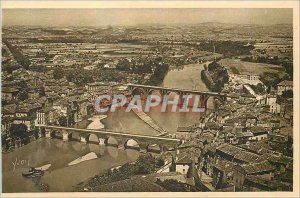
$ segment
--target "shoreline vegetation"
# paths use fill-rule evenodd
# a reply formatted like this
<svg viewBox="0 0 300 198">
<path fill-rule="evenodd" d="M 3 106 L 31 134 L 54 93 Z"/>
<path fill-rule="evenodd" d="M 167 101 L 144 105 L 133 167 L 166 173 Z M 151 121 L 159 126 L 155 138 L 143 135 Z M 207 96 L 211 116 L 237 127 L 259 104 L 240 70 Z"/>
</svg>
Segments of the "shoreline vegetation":
<svg viewBox="0 0 300 198">
<path fill-rule="evenodd" d="M 79 183 L 74 187 L 73 191 L 76 192 L 83 192 L 87 191 L 96 192 L 100 192 L 104 189 L 101 189 L 106 185 L 111 183 L 129 179 L 135 176 L 141 175 L 145 175 L 153 173 L 158 169 L 164 165 L 164 161 L 162 158 L 153 156 L 154 155 L 146 154 L 144 155 L 140 155 L 136 161 L 132 163 L 127 163 L 123 165 L 110 169 L 100 173 L 89 179 L 84 182 Z"/>
<path fill-rule="evenodd" d="M 206 85 L 209 90 L 217 92 L 221 92 L 224 87 L 224 84 L 228 82 L 229 78 L 229 76 L 226 68 L 223 67 L 215 61 L 211 62 L 213 63 L 208 64 L 208 66 L 204 65 L 204 70 L 201 71 L 201 78 Z"/>
</svg>

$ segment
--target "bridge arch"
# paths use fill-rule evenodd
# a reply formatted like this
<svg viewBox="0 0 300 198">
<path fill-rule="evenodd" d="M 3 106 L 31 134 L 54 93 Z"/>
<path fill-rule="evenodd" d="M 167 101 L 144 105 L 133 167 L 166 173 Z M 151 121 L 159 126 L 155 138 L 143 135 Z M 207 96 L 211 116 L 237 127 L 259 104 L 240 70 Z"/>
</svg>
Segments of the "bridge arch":
<svg viewBox="0 0 300 198">
<path fill-rule="evenodd" d="M 158 96 L 160 99 L 160 103 L 164 102 L 163 101 L 163 99 L 164 95 L 162 90 L 156 89 L 150 89 L 150 92 L 149 90 L 147 96 L 150 96 L 148 97 L 153 96 Z M 157 99 L 152 98 L 154 99 L 151 99 L 151 102 L 153 102 Z"/>
<path fill-rule="evenodd" d="M 180 93 L 176 91 L 167 91 L 166 95 L 170 96 L 179 95 L 180 95 Z"/>
<path fill-rule="evenodd" d="M 50 134 L 51 138 L 62 139 L 63 139 L 63 132 L 60 130 L 52 130 Z"/>
<path fill-rule="evenodd" d="M 127 142 L 124 143 L 124 147 L 125 149 L 129 149 L 140 150 L 140 147 L 137 141 L 133 139 L 129 139 L 125 141 Z"/>
<path fill-rule="evenodd" d="M 160 153 L 162 152 L 162 146 L 160 146 L 157 144 L 148 144 L 146 148 L 146 150 L 147 152 Z"/>
<path fill-rule="evenodd" d="M 154 95 L 160 94 L 158 95 L 163 96 L 163 91 L 158 89 L 150 89 L 147 94 L 148 95 L 149 95 L 156 94 Z"/>
<path fill-rule="evenodd" d="M 71 141 L 80 141 L 80 133 L 74 132 L 70 132 L 68 136 L 68 139 Z"/>
<path fill-rule="evenodd" d="M 174 91 L 167 91 L 166 94 L 168 96 L 168 100 L 170 101 L 174 101 L 175 97 L 179 96 L 178 97 L 178 105 L 182 105 L 183 104 L 183 100 L 182 95 L 180 92 Z"/>
<path fill-rule="evenodd" d="M 203 106 L 204 104 L 206 108 L 209 100 L 213 100 L 213 102 L 217 100 L 218 101 L 222 104 L 224 104 L 226 100 L 226 97 L 222 96 L 211 96 L 207 95 L 206 97 L 205 95 L 205 98 L 203 102 Z"/>
<path fill-rule="evenodd" d="M 136 95 L 140 95 L 142 99 L 143 98 L 146 98 L 147 97 L 147 93 L 146 93 L 145 89 L 138 87 L 136 87 L 132 89 L 131 93 L 133 96 Z"/>
<path fill-rule="evenodd" d="M 105 145 L 110 146 L 112 146 L 117 147 L 118 145 L 118 140 L 117 142 L 116 138 L 112 137 L 109 137 L 105 138 L 105 139 L 104 143 L 105 141 Z"/>
<path fill-rule="evenodd" d="M 96 134 L 92 133 L 91 133 L 87 135 L 86 140 L 88 143 L 97 144 L 99 144 L 99 138 Z"/>
</svg>

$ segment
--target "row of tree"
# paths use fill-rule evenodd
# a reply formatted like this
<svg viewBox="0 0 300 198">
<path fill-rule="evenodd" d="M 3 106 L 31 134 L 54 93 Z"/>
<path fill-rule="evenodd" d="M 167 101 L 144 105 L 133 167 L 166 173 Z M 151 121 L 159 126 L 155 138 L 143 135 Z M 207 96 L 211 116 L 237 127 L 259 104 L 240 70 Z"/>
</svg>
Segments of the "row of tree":
<svg viewBox="0 0 300 198">
<path fill-rule="evenodd" d="M 250 44 L 251 45 L 247 45 L 247 43 L 239 41 L 206 41 L 202 42 L 200 43 L 202 44 L 195 46 L 200 50 L 206 51 L 219 53 L 224 55 L 224 57 L 231 57 L 235 56 L 251 54 L 251 50 L 255 49 L 254 45 Z"/>
<path fill-rule="evenodd" d="M 279 59 L 278 56 L 270 57 L 261 56 L 256 58 L 254 58 L 251 56 L 250 56 L 242 59 L 241 60 L 249 62 L 262 63 L 272 64 L 277 65 L 281 65 L 285 71 L 289 76 L 289 79 L 292 80 L 293 78 L 293 64 L 292 62 L 288 62 L 282 59 Z"/>
<path fill-rule="evenodd" d="M 11 44 L 7 39 L 3 39 L 3 41 L 9 49 L 11 52 L 13 56 L 16 60 L 24 69 L 28 69 L 30 64 L 30 62 L 28 58 L 22 54 L 20 50 Z"/>
<path fill-rule="evenodd" d="M 66 70 L 60 67 L 58 67 L 54 69 L 53 78 L 56 79 L 60 79 L 64 77 L 70 82 L 72 82 L 79 86 L 82 86 L 87 84 L 85 83 L 90 83 L 95 81 L 110 82 L 120 82 L 126 77 L 122 73 L 113 69 L 97 68 L 93 70 L 86 70 L 82 68 L 78 68 L 70 69 Z"/>
<path fill-rule="evenodd" d="M 271 88 L 276 88 L 276 85 L 282 81 L 284 80 L 288 80 L 289 78 L 288 74 L 282 75 L 278 73 L 270 72 L 264 72 L 260 75 L 260 79 L 267 88 L 267 90 L 268 94 L 271 90 Z"/>
<path fill-rule="evenodd" d="M 141 64 L 138 64 L 134 61 L 130 62 L 126 59 L 120 60 L 115 69 L 105 68 L 98 68 L 91 70 L 85 70 L 82 68 L 63 69 L 62 67 L 58 67 L 54 69 L 53 76 L 54 79 L 60 79 L 64 77 L 70 82 L 72 82 L 79 86 L 82 86 L 88 83 L 96 81 L 109 82 L 123 82 L 126 78 L 126 74 L 130 73 L 139 74 L 152 74 L 150 79 L 145 83 L 151 85 L 159 85 L 163 82 L 164 78 L 167 73 L 169 69 L 169 65 L 163 62 L 162 58 L 161 57 L 153 59 L 150 59 Z"/>
</svg>

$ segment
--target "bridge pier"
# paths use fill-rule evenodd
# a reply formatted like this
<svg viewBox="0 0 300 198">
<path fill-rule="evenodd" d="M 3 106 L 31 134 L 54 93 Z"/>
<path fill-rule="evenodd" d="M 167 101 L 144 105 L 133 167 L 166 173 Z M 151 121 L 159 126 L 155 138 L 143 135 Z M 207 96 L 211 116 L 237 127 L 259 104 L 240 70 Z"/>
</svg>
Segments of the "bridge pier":
<svg viewBox="0 0 300 198">
<path fill-rule="evenodd" d="M 105 145 L 105 139 L 103 138 L 99 138 L 99 145 Z"/>
<path fill-rule="evenodd" d="M 69 139 L 69 133 L 67 131 L 63 131 L 63 141 L 68 141 Z"/>
<path fill-rule="evenodd" d="M 46 129 L 45 133 L 45 137 L 51 139 L 51 131 Z"/>
<path fill-rule="evenodd" d="M 80 142 L 84 144 L 88 143 L 87 142 L 86 138 L 82 136 L 80 136 Z"/>
<path fill-rule="evenodd" d="M 139 152 L 142 153 L 147 153 L 148 152 L 147 149 L 140 149 Z"/>
</svg>

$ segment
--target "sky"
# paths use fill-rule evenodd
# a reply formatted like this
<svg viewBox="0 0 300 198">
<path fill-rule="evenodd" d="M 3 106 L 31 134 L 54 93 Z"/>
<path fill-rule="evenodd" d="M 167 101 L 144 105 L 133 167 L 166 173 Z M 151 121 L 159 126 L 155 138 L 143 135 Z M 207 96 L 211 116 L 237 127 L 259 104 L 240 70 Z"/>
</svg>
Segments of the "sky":
<svg viewBox="0 0 300 198">
<path fill-rule="evenodd" d="M 3 9 L 2 21 L 3 25 L 50 26 L 93 26 L 122 25 L 127 26 L 131 25 L 152 24 L 194 24 L 206 22 L 217 22 L 224 23 L 247 24 L 292 24 L 293 18 L 292 9 L 284 8 L 262 8 L 252 9 L 237 8 L 233 9 L 223 8 L 218 9 L 216 8 L 175 8 L 169 9 L 155 8 L 151 9 L 147 8 L 137 9 L 120 8 L 110 9 L 68 9 L 62 8 L 60 9 Z"/>
</svg>

